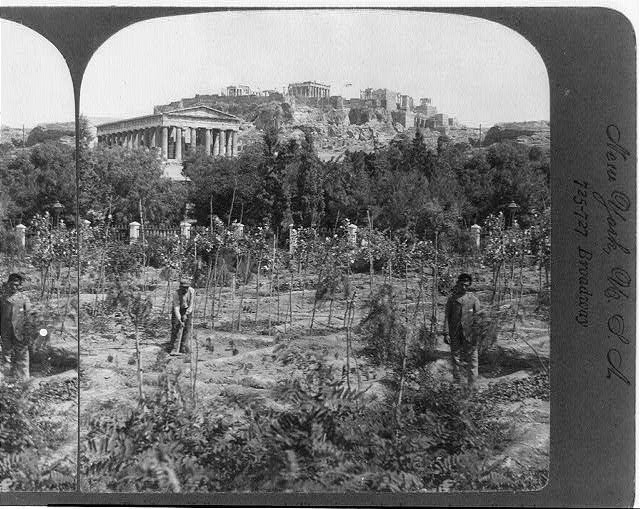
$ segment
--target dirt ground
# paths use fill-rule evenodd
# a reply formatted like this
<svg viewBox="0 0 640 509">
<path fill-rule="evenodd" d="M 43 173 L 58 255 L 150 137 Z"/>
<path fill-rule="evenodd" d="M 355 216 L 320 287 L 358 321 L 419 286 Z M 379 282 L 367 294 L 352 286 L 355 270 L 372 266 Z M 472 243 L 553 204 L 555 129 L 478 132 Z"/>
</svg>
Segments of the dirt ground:
<svg viewBox="0 0 640 509">
<path fill-rule="evenodd" d="M 282 404 L 270 398 L 270 391 L 279 381 L 305 375 L 276 360 L 285 348 L 314 353 L 339 370 L 344 367 L 346 355 L 345 331 L 342 327 L 346 304 L 343 296 L 332 304 L 325 302 L 316 310 L 313 329 L 310 330 L 314 293 L 310 288 L 281 291 L 279 298 L 265 286 L 260 287 L 258 319 L 256 323 L 256 284 L 254 280 L 248 283 L 242 302 L 242 322 L 240 330 L 233 330 L 232 322 L 237 321 L 241 298 L 241 289 L 222 288 L 213 330 L 208 316 L 203 316 L 203 290 L 198 290 L 192 342 L 192 353 L 172 357 L 166 353 L 170 332 L 169 306 L 161 313 L 167 284 L 157 286 L 150 296 L 154 302 L 153 317 L 140 337 L 143 392 L 148 395 L 158 388 L 163 377 L 170 377 L 185 394 L 190 391 L 194 373 L 198 405 L 210 408 L 231 419 L 242 419 L 242 413 L 230 401 L 242 404 L 257 400 L 267 407 Z M 133 330 L 125 316 L 92 324 L 87 321 L 81 344 L 81 438 L 91 417 L 106 411 L 124 416 L 137 405 L 138 394 Z M 495 383 L 529 377 L 540 371 L 540 362 L 548 366 L 550 351 L 549 325 L 545 318 L 535 315 L 535 295 L 523 296 L 520 314 L 513 331 L 511 322 L 501 328 L 495 350 L 498 359 L 481 365 L 477 390 L 487 390 Z M 549 469 L 550 406 L 547 400 L 528 398 L 500 403 L 499 414 L 513 426 L 513 440 L 497 459 L 506 467 L 521 471 Z M 381 397 L 384 393 L 385 368 L 372 366 L 361 353 L 362 345 L 355 334 L 354 349 L 360 375 L 360 388 Z M 354 325 L 359 323 L 366 312 L 365 299 L 369 292 L 369 274 L 353 276 L 356 299 Z M 435 350 L 439 359 L 430 365 L 434 375 L 444 380 L 452 380 L 449 364 L 449 347 L 440 340 Z M 490 295 L 487 285 L 479 282 L 476 293 L 483 304 L 489 301 Z M 440 325 L 445 297 L 438 296 Z M 430 314 L 431 303 L 427 301 L 424 305 Z M 396 284 L 400 291 L 404 284 L 399 279 Z M 288 309 L 291 294 L 292 312 Z"/>
</svg>

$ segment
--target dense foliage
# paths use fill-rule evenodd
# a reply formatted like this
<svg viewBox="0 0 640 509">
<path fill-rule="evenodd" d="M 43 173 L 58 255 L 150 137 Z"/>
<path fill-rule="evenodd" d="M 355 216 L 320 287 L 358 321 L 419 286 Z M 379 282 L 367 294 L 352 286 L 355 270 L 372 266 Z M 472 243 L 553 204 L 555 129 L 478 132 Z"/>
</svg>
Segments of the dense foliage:
<svg viewBox="0 0 640 509">
<path fill-rule="evenodd" d="M 274 352 L 274 360 L 291 368 L 292 376 L 271 389 L 271 396 L 280 404 L 266 408 L 259 399 L 243 400 L 227 395 L 223 405 L 229 412 L 211 409 L 206 413 L 194 411 L 188 399 L 168 377 L 164 379 L 163 388 L 137 409 L 121 415 L 106 412 L 91 418 L 83 453 L 86 489 L 94 490 L 194 492 L 199 491 L 388 491 L 392 492 L 514 488 L 519 489 L 537 489 L 545 484 L 544 472 L 533 473 L 529 479 L 514 479 L 507 468 L 488 458 L 507 443 L 511 432 L 509 425 L 499 419 L 498 403 L 512 390 L 507 382 L 501 390 L 496 387 L 480 392 L 470 400 L 462 398 L 458 388 L 447 383 L 435 381 L 425 370 L 396 415 L 392 393 L 388 399 L 379 399 L 346 387 L 345 381 L 324 362 L 318 352 L 303 351 L 292 342 Z M 307 378 L 294 378 L 296 372 L 307 373 Z M 236 410 L 245 415 L 241 420 L 232 415 Z"/>
</svg>

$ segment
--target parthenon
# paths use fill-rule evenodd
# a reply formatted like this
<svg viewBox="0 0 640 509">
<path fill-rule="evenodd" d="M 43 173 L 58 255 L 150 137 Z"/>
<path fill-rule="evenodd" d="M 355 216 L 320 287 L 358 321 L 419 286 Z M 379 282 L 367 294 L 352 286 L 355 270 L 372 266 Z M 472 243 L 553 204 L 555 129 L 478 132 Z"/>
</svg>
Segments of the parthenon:
<svg viewBox="0 0 640 509">
<path fill-rule="evenodd" d="M 131 148 L 147 147 L 160 149 L 164 160 L 180 163 L 186 150 L 203 146 L 207 155 L 234 157 L 237 152 L 237 136 L 241 119 L 227 113 L 202 105 L 197 105 L 192 107 L 102 124 L 97 126 L 97 139 L 99 144 L 119 145 Z"/>
<path fill-rule="evenodd" d="M 318 98 L 330 96 L 330 86 L 313 81 L 308 81 L 300 83 L 289 83 L 288 90 L 289 95 L 300 97 L 316 97 Z"/>
</svg>

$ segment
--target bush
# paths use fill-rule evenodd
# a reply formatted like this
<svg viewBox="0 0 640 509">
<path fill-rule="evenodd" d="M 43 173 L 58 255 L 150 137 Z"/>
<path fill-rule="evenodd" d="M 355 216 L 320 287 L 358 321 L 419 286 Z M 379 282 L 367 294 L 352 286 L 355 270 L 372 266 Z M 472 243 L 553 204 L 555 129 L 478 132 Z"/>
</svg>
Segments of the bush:
<svg viewBox="0 0 640 509">
<path fill-rule="evenodd" d="M 23 250 L 17 232 L 6 229 L 0 225 L 0 253 L 8 257 L 14 257 L 19 255 Z"/>
<path fill-rule="evenodd" d="M 34 394 L 29 392 L 28 385 L 21 383 L 6 383 L 0 380 L 0 491 L 28 491 L 73 490 L 75 486 L 75 470 L 72 465 L 59 461 L 48 467 L 41 466 L 42 452 L 50 445 L 53 430 L 44 428 L 42 423 L 35 424 L 42 401 L 39 394 L 37 402 L 33 401 Z"/>
<path fill-rule="evenodd" d="M 366 317 L 362 320 L 359 327 L 366 345 L 364 351 L 377 365 L 389 362 L 400 354 L 399 348 L 406 331 L 402 321 L 402 317 L 397 302 L 398 298 L 390 284 L 384 284 L 373 296 L 370 303 L 370 310 Z"/>
<path fill-rule="evenodd" d="M 147 265 L 156 268 L 163 268 L 166 264 L 166 254 L 171 253 L 174 248 L 176 241 L 172 238 L 166 238 L 149 236 L 146 240 L 145 252 Z"/>
<path fill-rule="evenodd" d="M 112 279 L 118 279 L 122 276 L 128 274 L 136 276 L 141 274 L 143 249 L 140 244 L 125 244 L 118 241 L 114 241 L 109 244 L 107 248 L 107 261 L 105 265 L 105 274 Z"/>
</svg>

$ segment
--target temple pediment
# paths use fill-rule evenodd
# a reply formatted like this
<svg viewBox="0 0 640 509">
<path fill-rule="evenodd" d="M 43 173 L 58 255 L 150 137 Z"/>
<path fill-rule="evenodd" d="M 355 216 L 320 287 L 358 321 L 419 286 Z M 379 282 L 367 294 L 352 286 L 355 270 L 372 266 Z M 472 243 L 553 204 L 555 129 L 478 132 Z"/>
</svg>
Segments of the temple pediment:
<svg viewBox="0 0 640 509">
<path fill-rule="evenodd" d="M 195 106 L 168 111 L 163 113 L 166 117 L 182 117 L 186 116 L 209 120 L 214 120 L 228 122 L 241 122 L 240 118 L 222 111 L 202 105 Z"/>
</svg>

